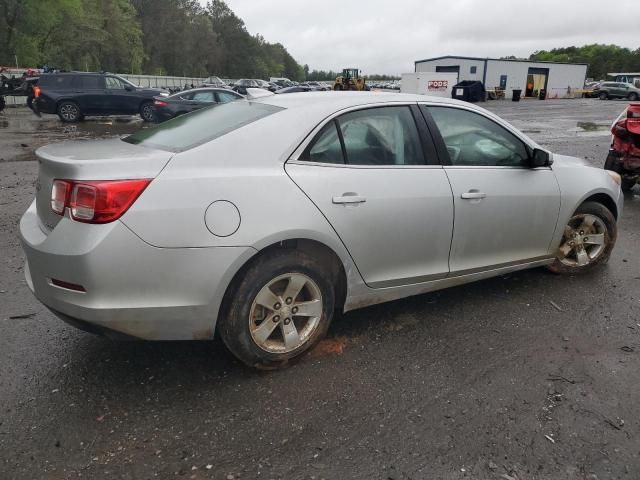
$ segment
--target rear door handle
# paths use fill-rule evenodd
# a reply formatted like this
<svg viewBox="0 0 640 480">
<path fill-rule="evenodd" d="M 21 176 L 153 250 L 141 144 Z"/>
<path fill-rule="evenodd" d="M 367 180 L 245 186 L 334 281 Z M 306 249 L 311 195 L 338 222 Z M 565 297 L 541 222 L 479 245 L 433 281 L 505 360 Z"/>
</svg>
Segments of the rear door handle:
<svg viewBox="0 0 640 480">
<path fill-rule="evenodd" d="M 332 199 L 332 203 L 337 204 L 357 204 L 366 202 L 366 198 L 350 192 L 346 192 L 341 196 L 334 196 Z"/>
<path fill-rule="evenodd" d="M 461 198 L 464 199 L 482 199 L 486 198 L 486 194 L 482 192 L 471 190 L 473 191 L 466 192 L 461 194 Z"/>
</svg>

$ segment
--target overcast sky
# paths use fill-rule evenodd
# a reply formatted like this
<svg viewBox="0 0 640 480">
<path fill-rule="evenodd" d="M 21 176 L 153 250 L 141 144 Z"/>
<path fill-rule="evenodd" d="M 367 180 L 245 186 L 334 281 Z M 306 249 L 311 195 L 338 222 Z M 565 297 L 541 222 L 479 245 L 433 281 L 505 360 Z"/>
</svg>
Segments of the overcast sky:
<svg viewBox="0 0 640 480">
<path fill-rule="evenodd" d="M 583 0 L 490 1 L 486 0 L 366 0 L 225 0 L 237 15 L 242 18 L 251 34 L 261 33 L 270 43 L 281 42 L 300 64 L 309 64 L 311 69 L 340 70 L 345 67 L 359 67 L 365 74 L 378 73 L 398 74 L 413 71 L 414 60 L 444 55 L 491 57 L 513 55 L 525 57 L 536 50 L 592 43 L 611 43 L 635 49 L 640 47 L 640 36 L 638 32 L 638 0 L 618 0 L 614 2 Z"/>
</svg>

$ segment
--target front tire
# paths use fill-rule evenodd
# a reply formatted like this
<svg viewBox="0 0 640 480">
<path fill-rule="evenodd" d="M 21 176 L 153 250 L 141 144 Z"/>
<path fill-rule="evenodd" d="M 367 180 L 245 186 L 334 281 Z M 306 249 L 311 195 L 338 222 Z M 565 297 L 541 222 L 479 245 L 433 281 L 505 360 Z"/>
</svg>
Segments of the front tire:
<svg viewBox="0 0 640 480">
<path fill-rule="evenodd" d="M 236 357 L 249 366 L 264 369 L 274 369 L 281 368 L 313 347 L 324 337 L 329 327 L 334 310 L 335 298 L 331 277 L 315 258 L 296 250 L 282 250 L 263 255 L 251 264 L 227 293 L 218 326 L 221 337 L 226 346 Z"/>
<path fill-rule="evenodd" d="M 634 102 L 638 100 L 638 94 L 634 92 L 632 92 L 628 97 L 629 101 L 633 101 Z"/>
<path fill-rule="evenodd" d="M 142 119 L 146 122 L 153 122 L 154 120 L 154 110 L 153 103 L 151 102 L 144 102 L 141 106 L 139 112 Z"/>
<path fill-rule="evenodd" d="M 596 202 L 586 202 L 577 209 L 567 224 L 553 264 L 549 265 L 548 269 L 557 274 L 581 274 L 586 273 L 601 265 L 607 263 L 617 239 L 617 227 L 615 217 L 604 205 Z"/>
<path fill-rule="evenodd" d="M 605 92 L 603 92 L 599 94 L 598 98 L 601 100 L 607 100 L 609 97 L 607 93 Z"/>
<path fill-rule="evenodd" d="M 62 101 L 58 106 L 57 113 L 62 122 L 69 123 L 75 123 L 81 120 L 82 114 L 79 107 L 77 103 L 70 101 Z"/>
</svg>

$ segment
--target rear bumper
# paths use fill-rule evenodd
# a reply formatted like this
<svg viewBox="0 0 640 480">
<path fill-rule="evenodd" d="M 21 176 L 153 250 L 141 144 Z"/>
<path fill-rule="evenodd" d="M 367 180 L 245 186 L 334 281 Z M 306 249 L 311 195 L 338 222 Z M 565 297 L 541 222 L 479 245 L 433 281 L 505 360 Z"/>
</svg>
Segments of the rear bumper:
<svg viewBox="0 0 640 480">
<path fill-rule="evenodd" d="M 212 339 L 219 308 L 226 289 L 236 271 L 256 251 L 248 247 L 176 248 L 156 248 L 144 242 L 119 221 L 104 225 L 86 225 L 64 217 L 50 233 L 45 234 L 40 227 L 34 202 L 22 218 L 20 224 L 20 236 L 26 256 L 25 274 L 27 283 L 37 299 L 64 320 L 81 328 L 151 340 Z M 53 285 L 52 279 L 82 286 L 86 291 L 81 292 Z"/>
</svg>

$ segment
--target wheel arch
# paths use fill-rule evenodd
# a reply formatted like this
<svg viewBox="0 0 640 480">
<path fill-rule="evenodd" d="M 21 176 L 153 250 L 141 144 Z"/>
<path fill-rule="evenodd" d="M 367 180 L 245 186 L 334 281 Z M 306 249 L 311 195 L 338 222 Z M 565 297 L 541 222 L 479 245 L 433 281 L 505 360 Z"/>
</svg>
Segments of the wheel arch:
<svg viewBox="0 0 640 480">
<path fill-rule="evenodd" d="M 606 207 L 613 215 L 617 222 L 619 213 L 618 211 L 618 207 L 614 199 L 606 193 L 600 192 L 598 193 L 592 194 L 583 199 L 576 207 L 576 209 L 585 203 L 590 202 L 594 202 L 599 203 Z"/>
<path fill-rule="evenodd" d="M 255 253 L 242 264 L 233 275 L 226 287 L 216 315 L 216 319 L 223 314 L 234 291 L 244 274 L 257 259 L 274 251 L 291 250 L 297 250 L 319 259 L 321 263 L 327 267 L 327 271 L 331 274 L 335 288 L 335 311 L 342 311 L 347 297 L 348 285 L 348 274 L 350 267 L 349 263 L 345 264 L 344 259 L 331 247 L 324 242 L 316 239 L 304 237 L 291 237 L 264 244 L 255 249 Z"/>
</svg>

